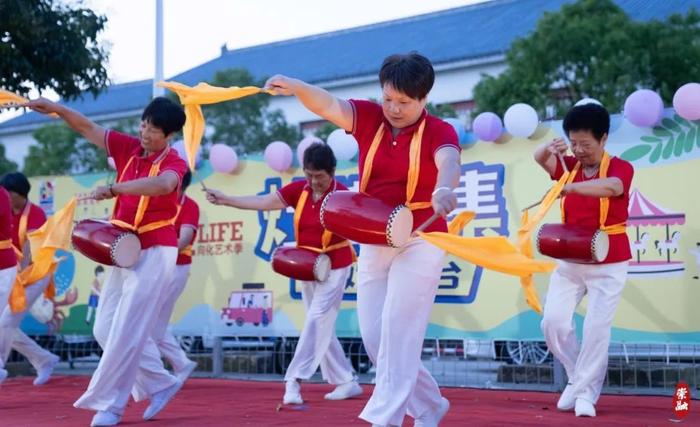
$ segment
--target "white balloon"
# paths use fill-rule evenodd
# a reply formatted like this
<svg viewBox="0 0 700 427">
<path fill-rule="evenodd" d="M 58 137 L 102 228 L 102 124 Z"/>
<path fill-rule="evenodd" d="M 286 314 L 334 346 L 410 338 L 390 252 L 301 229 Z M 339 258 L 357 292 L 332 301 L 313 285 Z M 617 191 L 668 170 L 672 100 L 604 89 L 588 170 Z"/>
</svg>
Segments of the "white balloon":
<svg viewBox="0 0 700 427">
<path fill-rule="evenodd" d="M 532 135 L 538 127 L 539 121 L 537 113 L 533 107 L 524 103 L 517 103 L 508 108 L 504 116 L 504 124 L 507 130 L 511 135 L 526 138 Z"/>
<path fill-rule="evenodd" d="M 593 98 L 586 97 L 578 101 L 573 105 L 575 106 L 579 106 L 589 104 L 596 104 L 600 106 L 603 106 L 601 102 Z"/>
<path fill-rule="evenodd" d="M 342 129 L 336 129 L 328 135 L 327 142 L 338 161 L 344 161 L 351 160 L 357 154 L 358 148 L 357 142 L 353 136 L 348 134 Z"/>
<path fill-rule="evenodd" d="M 116 170 L 116 165 L 113 157 L 108 157 L 107 160 L 108 165 L 110 169 L 115 170 Z"/>
<path fill-rule="evenodd" d="M 188 163 L 187 153 L 186 153 L 183 140 L 178 140 L 172 143 L 171 148 L 175 149 L 180 157 Z M 195 166 L 198 167 L 201 162 L 201 146 L 197 151 L 195 155 Z"/>
</svg>

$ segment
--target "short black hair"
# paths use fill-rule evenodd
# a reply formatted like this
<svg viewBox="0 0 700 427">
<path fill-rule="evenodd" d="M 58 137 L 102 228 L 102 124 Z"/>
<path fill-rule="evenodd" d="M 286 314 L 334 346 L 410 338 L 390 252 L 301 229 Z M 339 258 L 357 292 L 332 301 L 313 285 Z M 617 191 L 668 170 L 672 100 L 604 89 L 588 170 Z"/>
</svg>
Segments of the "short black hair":
<svg viewBox="0 0 700 427">
<path fill-rule="evenodd" d="M 418 53 L 413 51 L 407 54 L 395 54 L 385 58 L 380 69 L 379 76 L 380 83 L 382 87 L 388 83 L 395 89 L 405 94 L 413 99 L 420 100 L 425 99 L 433 86 L 435 78 L 435 73 L 432 65 L 429 59 Z"/>
<path fill-rule="evenodd" d="M 179 132 L 184 125 L 186 117 L 182 107 L 169 99 L 164 97 L 156 97 L 147 105 L 142 114 L 141 120 L 148 122 L 154 126 L 161 129 L 164 133 L 167 136 L 174 132 Z"/>
<path fill-rule="evenodd" d="M 7 191 L 11 191 L 20 195 L 27 198 L 29 193 L 31 189 L 31 185 L 29 181 L 25 175 L 20 172 L 11 172 L 6 174 L 0 178 L 0 186 L 4 187 Z"/>
<path fill-rule="evenodd" d="M 324 170 L 331 175 L 333 175 L 336 169 L 337 161 L 332 149 L 326 144 L 321 142 L 317 142 L 312 144 L 304 151 L 303 164 L 304 169 Z"/>
<path fill-rule="evenodd" d="M 566 115 L 563 121 L 563 128 L 567 136 L 572 131 L 590 131 L 597 141 L 601 141 L 604 135 L 609 133 L 610 123 L 610 117 L 609 113 L 603 106 L 593 103 L 586 104 L 573 107 Z"/>
<path fill-rule="evenodd" d="M 182 180 L 181 191 L 183 192 L 188 188 L 191 183 L 192 175 L 191 171 L 188 169 L 183 176 Z"/>
<path fill-rule="evenodd" d="M 101 265 L 99 265 L 95 268 L 94 272 L 95 274 L 99 273 L 104 272 L 104 267 Z"/>
</svg>

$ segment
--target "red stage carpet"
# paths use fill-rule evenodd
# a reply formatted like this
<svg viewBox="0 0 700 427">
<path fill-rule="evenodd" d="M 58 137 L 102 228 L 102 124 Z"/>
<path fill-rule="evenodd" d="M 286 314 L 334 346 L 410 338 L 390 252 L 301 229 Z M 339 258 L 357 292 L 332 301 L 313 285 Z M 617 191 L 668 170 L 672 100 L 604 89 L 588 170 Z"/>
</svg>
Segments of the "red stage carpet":
<svg viewBox="0 0 700 427">
<path fill-rule="evenodd" d="M 323 395 L 332 389 L 329 385 L 306 384 L 301 388 L 306 405 L 277 409 L 283 393 L 283 383 L 203 379 L 190 379 L 170 404 L 155 420 L 144 422 L 141 417 L 147 403 L 131 403 L 126 411 L 122 426 L 167 426 L 305 426 L 367 426 L 357 416 L 369 396 L 371 386 L 365 386 L 365 394 L 360 398 L 337 402 L 324 401 Z M 572 412 L 565 413 L 557 412 L 555 406 L 557 395 L 549 393 L 448 388 L 443 388 L 444 394 L 451 402 L 451 409 L 441 426 L 586 426 L 672 426 L 672 399 L 668 397 L 618 396 L 602 396 L 598 406 L 598 417 L 591 419 L 576 418 Z M 6 380 L 0 388 L 0 427 L 28 426 L 88 426 L 93 413 L 73 408 L 72 404 L 84 391 L 89 381 L 87 376 L 54 377 L 46 386 L 34 387 L 29 377 Z M 700 408 L 692 401 L 690 415 L 681 423 L 685 425 L 700 425 Z M 413 420 L 407 417 L 404 426 L 413 426 Z"/>
</svg>

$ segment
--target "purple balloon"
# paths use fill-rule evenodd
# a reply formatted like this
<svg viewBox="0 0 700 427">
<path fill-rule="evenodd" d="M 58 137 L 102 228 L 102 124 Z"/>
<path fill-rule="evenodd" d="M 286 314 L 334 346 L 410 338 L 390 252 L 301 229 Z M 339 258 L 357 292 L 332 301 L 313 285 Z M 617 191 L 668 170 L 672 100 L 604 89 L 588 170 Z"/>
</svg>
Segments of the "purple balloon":
<svg viewBox="0 0 700 427">
<path fill-rule="evenodd" d="M 673 104 L 674 108 L 680 117 L 689 120 L 696 120 L 700 119 L 700 84 L 696 83 L 687 83 L 679 88 L 674 95 L 673 100 Z"/>
<path fill-rule="evenodd" d="M 296 152 L 298 162 L 301 167 L 303 167 L 303 156 L 305 151 L 311 144 L 316 143 L 323 143 L 323 140 L 315 136 L 307 136 L 300 141 L 297 147 Z"/>
<path fill-rule="evenodd" d="M 272 169 L 278 172 L 283 172 L 287 170 L 291 167 L 293 156 L 292 150 L 286 142 L 278 141 L 274 141 L 267 146 L 264 152 L 264 158 L 267 165 Z"/>
<path fill-rule="evenodd" d="M 654 91 L 647 89 L 639 89 L 627 97 L 624 106 L 624 115 L 626 119 L 636 126 L 641 127 L 652 127 L 657 125 L 663 117 L 664 107 L 661 97 Z"/>
<path fill-rule="evenodd" d="M 209 157 L 212 167 L 216 172 L 228 174 L 234 172 L 238 165 L 238 158 L 233 148 L 224 144 L 219 143 L 211 146 Z"/>
<path fill-rule="evenodd" d="M 503 126 L 501 119 L 495 114 L 491 112 L 483 112 L 476 117 L 472 125 L 474 132 L 480 140 L 487 141 L 495 141 L 502 134 Z"/>
</svg>

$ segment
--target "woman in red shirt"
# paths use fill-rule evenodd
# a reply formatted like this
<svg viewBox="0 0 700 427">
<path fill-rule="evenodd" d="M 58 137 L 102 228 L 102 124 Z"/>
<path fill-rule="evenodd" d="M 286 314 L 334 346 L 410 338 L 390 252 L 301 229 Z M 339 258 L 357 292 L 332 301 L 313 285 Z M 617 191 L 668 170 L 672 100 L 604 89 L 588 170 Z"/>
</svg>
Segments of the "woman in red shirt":
<svg viewBox="0 0 700 427">
<path fill-rule="evenodd" d="M 311 111 L 353 134 L 358 142 L 361 191 L 392 205 L 405 204 L 412 210 L 415 229 L 436 213 L 442 217 L 428 226 L 425 231 L 448 231 L 444 217 L 457 207 L 456 195 L 451 190 L 458 185 L 460 170 L 460 150 L 456 134 L 451 125 L 427 113 L 425 108 L 435 77 L 432 63 L 422 55 L 413 52 L 405 55 L 393 55 L 385 58 L 379 72 L 382 95 L 381 103 L 337 98 L 325 90 L 293 78 L 277 75 L 267 81 L 265 88 L 282 95 L 294 95 Z M 449 402 L 441 396 L 437 383 L 421 362 L 422 345 L 445 258 L 445 252 L 419 238 L 414 238 L 401 248 L 361 245 L 358 270 L 357 309 L 360 328 L 365 348 L 376 367 L 376 385 L 372 396 L 359 417 L 376 425 L 401 425 L 406 414 L 414 418 L 416 427 L 437 426 L 449 408 Z"/>
<path fill-rule="evenodd" d="M 563 156 L 570 149 L 562 138 L 537 147 L 533 158 L 556 181 L 564 172 L 561 158 L 573 176 L 563 189 L 562 216 L 565 224 L 589 227 L 593 230 L 599 229 L 609 234 L 609 253 L 602 262 L 594 264 L 582 264 L 559 260 L 559 266 L 551 277 L 545 304 L 542 327 L 548 347 L 565 367 L 569 381 L 556 406 L 561 410 L 575 409 L 576 416 L 596 416 L 595 405 L 599 397 L 606 374 L 612 321 L 624 287 L 631 253 L 625 228 L 628 215 L 629 191 L 634 172 L 631 164 L 617 157 L 610 157 L 605 150 L 609 130 L 610 118 L 604 107 L 591 103 L 575 107 L 567 113 L 563 123 L 564 130 L 571 143 L 572 156 Z M 588 306 L 583 328 L 583 336 L 579 347 L 572 317 L 575 310 L 585 294 L 588 294 Z"/>
<path fill-rule="evenodd" d="M 301 404 L 300 381 L 310 379 L 320 365 L 323 378 L 337 387 L 324 397 L 329 400 L 341 400 L 361 394 L 362 389 L 347 358 L 335 334 L 335 324 L 353 259 L 352 251 L 348 241 L 333 234 L 327 247 L 337 248 L 326 252 L 331 261 L 331 273 L 324 282 L 302 282 L 302 297 L 307 313 L 306 319 L 292 360 L 285 374 L 286 387 L 283 399 L 283 404 Z M 228 196 L 217 190 L 207 189 L 207 198 L 211 203 L 243 209 L 260 210 L 276 210 L 291 207 L 299 211 L 296 240 L 297 246 L 323 248 L 322 238 L 325 230 L 320 221 L 320 210 L 323 199 L 332 191 L 348 189 L 334 179 L 336 159 L 331 149 L 326 144 L 316 143 L 309 146 L 304 153 L 303 164 L 306 180 L 295 181 L 281 188 L 278 192 L 260 196 Z"/>
</svg>

